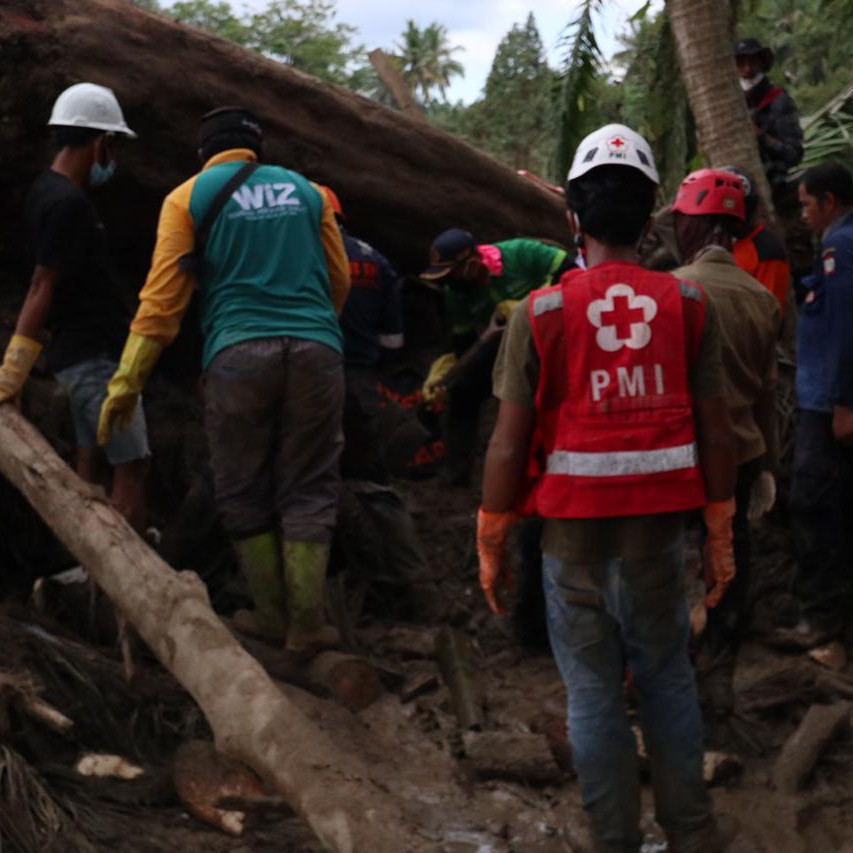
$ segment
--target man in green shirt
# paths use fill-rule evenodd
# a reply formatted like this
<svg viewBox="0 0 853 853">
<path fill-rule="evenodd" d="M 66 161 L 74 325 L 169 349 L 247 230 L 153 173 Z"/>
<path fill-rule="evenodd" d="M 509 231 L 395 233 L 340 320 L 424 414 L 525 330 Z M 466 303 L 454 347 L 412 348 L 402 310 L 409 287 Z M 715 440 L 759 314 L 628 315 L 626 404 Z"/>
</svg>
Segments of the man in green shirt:
<svg viewBox="0 0 853 853">
<path fill-rule="evenodd" d="M 433 407 L 447 400 L 447 464 L 449 480 L 454 484 L 466 485 L 469 480 L 480 407 L 491 395 L 491 375 L 504 327 L 512 307 L 532 290 L 557 282 L 562 274 L 574 265 L 566 250 L 531 239 L 512 239 L 492 244 L 477 245 L 471 233 L 454 227 L 438 235 L 430 248 L 430 265 L 421 275 L 422 279 L 442 288 L 452 349 L 433 363 L 423 389 L 424 402 Z"/>
</svg>

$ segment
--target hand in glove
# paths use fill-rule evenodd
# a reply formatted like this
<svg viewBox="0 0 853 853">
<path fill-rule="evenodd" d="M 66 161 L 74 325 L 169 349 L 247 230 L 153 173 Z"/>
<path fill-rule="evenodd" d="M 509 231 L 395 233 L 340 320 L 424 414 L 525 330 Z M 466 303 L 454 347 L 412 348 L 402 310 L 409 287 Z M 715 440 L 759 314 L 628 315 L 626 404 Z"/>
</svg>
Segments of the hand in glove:
<svg viewBox="0 0 853 853">
<path fill-rule="evenodd" d="M 702 512 L 707 532 L 703 553 L 703 562 L 707 592 L 705 600 L 706 607 L 713 608 L 720 602 L 726 589 L 735 577 L 735 565 L 733 543 L 732 521 L 735 513 L 735 499 L 731 498 L 726 501 L 714 501 L 707 503 Z"/>
<path fill-rule="evenodd" d="M 510 315 L 520 300 L 508 299 L 499 303 L 494 310 L 492 320 L 501 325 L 505 325 L 509 320 Z"/>
<path fill-rule="evenodd" d="M 477 523 L 477 547 L 479 562 L 479 574 L 480 584 L 490 608 L 494 614 L 504 614 L 508 611 L 497 602 L 497 591 L 507 591 L 511 585 L 512 577 L 507 556 L 507 542 L 509 529 L 516 519 L 516 514 L 512 511 L 493 513 L 485 511 L 482 507 L 478 510 Z"/>
<path fill-rule="evenodd" d="M 15 334 L 11 338 L 7 347 L 0 370 L 0 403 L 15 399 L 19 395 L 28 376 L 41 351 L 42 347 L 38 342 L 27 337 Z"/>
<path fill-rule="evenodd" d="M 99 418 L 97 434 L 98 445 L 109 443 L 117 425 L 120 430 L 126 430 L 130 425 L 139 396 L 163 348 L 157 340 L 130 332 L 121 357 L 119 366 L 107 386 L 107 395 L 102 405 Z"/>
<path fill-rule="evenodd" d="M 776 486 L 775 479 L 772 473 L 768 471 L 762 471 L 754 482 L 751 492 L 747 515 L 749 522 L 757 522 L 774 507 L 776 497 Z"/>
<path fill-rule="evenodd" d="M 422 399 L 429 408 L 434 408 L 443 404 L 446 398 L 447 390 L 444 380 L 457 361 L 456 355 L 452 353 L 446 353 L 434 361 L 431 365 L 426 379 L 422 388 Z"/>
</svg>

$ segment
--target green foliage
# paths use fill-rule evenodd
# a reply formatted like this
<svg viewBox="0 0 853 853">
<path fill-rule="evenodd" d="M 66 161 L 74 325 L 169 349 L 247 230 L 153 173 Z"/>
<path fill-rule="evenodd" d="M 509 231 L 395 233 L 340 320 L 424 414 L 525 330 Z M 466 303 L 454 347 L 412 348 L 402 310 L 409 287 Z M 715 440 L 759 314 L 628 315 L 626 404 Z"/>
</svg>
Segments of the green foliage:
<svg viewBox="0 0 853 853">
<path fill-rule="evenodd" d="M 549 158 L 552 98 L 555 76 L 545 61 L 543 43 L 531 13 L 524 25 L 514 25 L 498 46 L 484 90 L 484 96 L 472 109 L 468 122 L 468 133 L 472 142 L 514 169 L 526 169 L 539 174 L 546 174 Z"/>
<path fill-rule="evenodd" d="M 614 62 L 624 68 L 622 87 L 621 120 L 645 136 L 653 147 L 661 180 L 661 197 L 668 198 L 674 193 L 684 176 L 689 159 L 695 154 L 695 133 L 685 88 L 681 79 L 674 40 L 666 10 L 653 17 L 642 17 L 631 22 L 631 30 L 620 39 L 624 49 L 614 57 Z"/>
<path fill-rule="evenodd" d="M 580 13 L 563 34 L 560 40 L 565 52 L 561 75 L 561 83 L 556 113 L 556 148 L 553 161 L 552 178 L 561 182 L 568 170 L 573 153 L 589 125 L 587 107 L 592 105 L 590 100 L 596 79 L 602 72 L 602 55 L 596 39 L 594 28 L 594 14 L 604 0 L 583 0 Z"/>
<path fill-rule="evenodd" d="M 853 42 L 853 0 L 752 0 L 741 7 L 737 30 L 739 35 L 756 37 L 773 49 L 776 55 L 776 64 L 770 76 L 788 89 L 797 103 L 802 115 L 808 116 L 837 94 L 853 78 L 853 69 L 850 64 L 851 46 Z"/>
<path fill-rule="evenodd" d="M 133 4 L 149 11 L 156 12 L 162 11 L 158 0 L 129 0 Z"/>
<path fill-rule="evenodd" d="M 326 80 L 358 89 L 365 85 L 364 47 L 353 43 L 358 30 L 350 25 L 335 22 L 335 5 L 327 0 L 272 0 L 263 11 L 236 16 L 229 2 L 211 0 L 181 0 L 165 11 L 177 21 L 197 26 L 305 72 Z"/>
<path fill-rule="evenodd" d="M 242 20 L 235 16 L 228 2 L 213 2 L 213 0 L 181 0 L 166 11 L 175 21 L 201 28 L 224 38 L 242 45 L 246 45 L 249 39 L 250 33 L 248 22 Z"/>
<path fill-rule="evenodd" d="M 396 62 L 406 83 L 413 94 L 425 104 L 429 104 L 433 98 L 433 91 L 438 90 L 441 100 L 446 102 L 446 89 L 453 77 L 464 76 L 464 66 L 452 57 L 462 47 L 450 45 L 446 27 L 436 22 L 430 24 L 421 30 L 413 20 L 409 19 L 405 30 L 396 46 L 396 54 L 392 54 L 392 61 Z"/>
</svg>

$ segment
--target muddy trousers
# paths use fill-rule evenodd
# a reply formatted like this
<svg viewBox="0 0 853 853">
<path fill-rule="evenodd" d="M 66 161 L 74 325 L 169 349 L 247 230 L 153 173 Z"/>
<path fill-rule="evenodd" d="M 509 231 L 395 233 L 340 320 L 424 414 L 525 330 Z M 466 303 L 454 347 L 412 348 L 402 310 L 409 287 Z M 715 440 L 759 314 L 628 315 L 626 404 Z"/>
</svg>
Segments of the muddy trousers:
<svg viewBox="0 0 853 853">
<path fill-rule="evenodd" d="M 231 539 L 244 539 L 269 530 L 279 530 L 284 541 L 330 543 L 339 497 L 339 459 L 343 444 L 342 417 L 344 386 L 341 354 L 321 343 L 289 337 L 256 339 L 233 345 L 217 354 L 205 372 L 205 426 L 209 439 L 217 507 Z"/>
<path fill-rule="evenodd" d="M 717 850 L 714 823 L 702 774 L 703 750 L 702 720 L 694 677 L 688 658 L 689 619 L 684 589 L 684 542 L 681 536 L 671 547 L 646 559 L 618 559 L 588 564 L 573 563 L 545 554 L 543 576 L 551 647 L 569 696 L 568 711 L 569 736 L 585 809 L 589 813 L 599 850 L 609 853 L 637 853 L 640 849 L 640 787 L 637 746 L 629 724 L 624 694 L 625 669 L 630 670 L 639 703 L 641 725 L 652 768 L 656 818 L 668 837 L 670 853 L 710 853 Z"/>
<path fill-rule="evenodd" d="M 842 447 L 832 435 L 832 415 L 828 413 L 799 410 L 796 428 L 790 499 L 791 530 L 798 567 L 796 586 L 805 612 L 816 616 L 846 613 L 853 598 L 853 449 Z"/>
</svg>

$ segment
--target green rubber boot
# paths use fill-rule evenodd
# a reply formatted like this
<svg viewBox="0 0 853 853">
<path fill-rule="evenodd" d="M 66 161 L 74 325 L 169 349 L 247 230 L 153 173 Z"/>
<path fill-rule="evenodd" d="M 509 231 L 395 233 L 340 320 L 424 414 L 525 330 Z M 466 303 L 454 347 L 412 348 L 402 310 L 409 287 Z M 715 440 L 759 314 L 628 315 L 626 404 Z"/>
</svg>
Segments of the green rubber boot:
<svg viewBox="0 0 853 853">
<path fill-rule="evenodd" d="M 232 617 L 233 624 L 241 633 L 278 642 L 284 640 L 287 635 L 286 600 L 279 539 L 276 533 L 268 531 L 249 538 L 233 541 L 240 567 L 247 581 L 255 610 L 237 610 Z"/>
<path fill-rule="evenodd" d="M 283 549 L 288 616 L 288 627 L 286 647 L 290 652 L 307 653 L 338 647 L 341 639 L 338 630 L 326 622 L 323 603 L 324 583 L 329 554 L 329 544 L 309 542 L 283 541 Z"/>
</svg>

